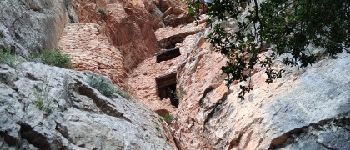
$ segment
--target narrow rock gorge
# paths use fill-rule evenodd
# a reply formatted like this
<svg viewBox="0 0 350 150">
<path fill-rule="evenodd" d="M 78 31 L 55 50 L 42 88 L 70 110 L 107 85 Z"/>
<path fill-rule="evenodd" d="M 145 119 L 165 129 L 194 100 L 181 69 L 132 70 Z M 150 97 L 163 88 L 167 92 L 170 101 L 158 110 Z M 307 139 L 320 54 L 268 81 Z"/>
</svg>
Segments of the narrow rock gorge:
<svg viewBox="0 0 350 150">
<path fill-rule="evenodd" d="M 337 58 L 327 57 L 306 68 L 290 67 L 280 63 L 282 58 L 275 60 L 275 65 L 285 70 L 283 77 L 270 84 L 265 82 L 266 78 L 265 69 L 256 69 L 252 77 L 254 89 L 245 95 L 244 99 L 238 98 L 239 82 L 227 86 L 221 67 L 226 64 L 227 58 L 216 51 L 207 39 L 209 33 L 208 16 L 204 14 L 196 19 L 189 14 L 187 4 L 179 0 L 0 0 L 0 49 L 5 49 L 16 55 L 19 63 L 14 66 L 0 61 L 0 149 L 80 149 L 103 150 L 107 149 L 188 150 L 235 149 L 239 150 L 270 149 L 333 149 L 346 150 L 350 148 L 350 54 L 345 52 L 338 54 Z M 68 55 L 72 61 L 71 68 L 66 69 L 48 65 L 29 59 L 32 53 L 41 53 L 46 49 L 54 49 Z M 92 78 L 100 78 L 118 91 L 108 95 L 91 84 Z"/>
</svg>

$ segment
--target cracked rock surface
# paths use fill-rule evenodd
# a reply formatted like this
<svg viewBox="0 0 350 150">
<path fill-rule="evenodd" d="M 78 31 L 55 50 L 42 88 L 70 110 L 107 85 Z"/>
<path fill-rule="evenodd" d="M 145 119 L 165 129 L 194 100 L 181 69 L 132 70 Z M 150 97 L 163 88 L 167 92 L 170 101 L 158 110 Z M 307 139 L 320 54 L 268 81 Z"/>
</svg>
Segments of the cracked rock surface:
<svg viewBox="0 0 350 150">
<path fill-rule="evenodd" d="M 108 98 L 99 93 L 99 91 L 90 87 L 86 82 L 89 74 L 49 66 L 37 63 L 23 63 L 15 69 L 11 68 L 6 65 L 0 65 L 0 112 L 1 116 L 0 121 L 0 149 L 13 149 L 17 148 L 24 149 L 172 149 L 168 143 L 163 132 L 162 126 L 155 114 L 141 105 L 132 100 L 128 100 L 116 94 L 112 98 Z"/>
<path fill-rule="evenodd" d="M 15 51 L 19 54 L 23 54 L 25 55 L 30 52 L 48 48 L 55 48 L 61 33 L 65 25 L 68 21 L 68 16 L 74 16 L 74 10 L 73 12 L 69 0 L 54 0 L 50 1 L 42 0 L 2 0 L 0 3 L 0 48 L 3 49 L 3 48 Z"/>
<path fill-rule="evenodd" d="M 175 116 L 177 121 L 174 126 L 174 136 L 179 148 L 186 149 L 290 149 L 337 149 L 346 150 L 350 148 L 349 128 L 350 110 L 350 55 L 346 53 L 337 54 L 337 58 L 325 58 L 306 68 L 288 67 L 281 65 L 286 71 L 283 77 L 270 84 L 265 83 L 266 77 L 264 71 L 258 68 L 252 78 L 254 90 L 246 94 L 244 101 L 238 98 L 239 85 L 233 84 L 228 91 L 219 68 L 225 64 L 225 59 L 213 51 L 208 42 L 194 42 L 195 46 L 178 70 L 178 88 L 181 92 L 182 97 Z"/>
</svg>

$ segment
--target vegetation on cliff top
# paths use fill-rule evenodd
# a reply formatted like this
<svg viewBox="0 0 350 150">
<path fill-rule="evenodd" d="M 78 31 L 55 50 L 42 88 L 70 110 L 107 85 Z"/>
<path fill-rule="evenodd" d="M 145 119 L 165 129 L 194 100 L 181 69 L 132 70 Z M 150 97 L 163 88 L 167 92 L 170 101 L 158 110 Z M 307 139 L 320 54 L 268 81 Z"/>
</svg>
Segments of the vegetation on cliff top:
<svg viewBox="0 0 350 150">
<path fill-rule="evenodd" d="M 116 88 L 111 81 L 108 80 L 103 77 L 100 76 L 90 75 L 87 81 L 90 86 L 96 89 L 102 94 L 107 97 L 113 97 L 114 93 L 116 93 L 122 97 L 128 99 L 130 99 L 130 97 L 126 92 L 119 88 Z"/>
<path fill-rule="evenodd" d="M 42 52 L 38 53 L 33 53 L 30 57 L 31 60 L 34 61 L 38 61 L 48 65 L 50 65 L 62 68 L 71 68 L 71 59 L 69 55 L 67 54 L 65 54 L 58 49 L 53 49 L 49 50 L 43 50 Z"/>
<path fill-rule="evenodd" d="M 50 50 L 43 50 L 42 52 L 38 53 L 32 53 L 29 57 L 28 61 L 40 62 L 45 64 L 54 66 L 62 68 L 71 68 L 71 59 L 69 55 L 67 54 L 62 53 L 59 49 L 52 49 Z M 9 50 L 4 49 L 0 49 L 0 63 L 6 64 L 10 66 L 11 67 L 15 67 L 22 62 L 26 61 L 25 60 L 24 58 L 14 53 L 13 53 Z"/>
<path fill-rule="evenodd" d="M 272 63 L 275 57 L 282 54 L 292 54 L 282 60 L 285 64 L 294 66 L 305 67 L 317 61 L 318 56 L 323 56 L 327 54 L 333 57 L 338 53 L 342 52 L 350 47 L 349 29 L 350 25 L 350 1 L 346 0 L 266 0 L 260 4 L 258 0 L 228 0 L 224 1 L 220 0 L 214 0 L 210 3 L 203 5 L 203 0 L 190 0 L 189 4 L 191 12 L 197 13 L 207 6 L 209 19 L 208 23 L 211 29 L 208 39 L 213 45 L 216 51 L 220 52 L 228 58 L 227 66 L 222 67 L 222 71 L 227 75 L 226 79 L 228 86 L 235 81 L 246 81 L 246 85 L 240 85 L 241 90 L 239 94 L 239 98 L 243 98 L 245 93 L 253 89 L 251 85 L 251 78 L 253 71 L 257 64 L 266 69 L 266 73 L 268 77 L 266 83 L 272 83 L 274 79 L 278 78 L 282 76 L 283 70 L 279 70 L 273 67 Z M 270 51 L 269 55 L 265 54 L 262 58 L 259 54 L 265 51 Z M 315 47 L 316 48 L 325 50 L 320 52 L 314 52 Z M 230 25 L 233 21 L 236 25 Z"/>
<path fill-rule="evenodd" d="M 20 62 L 17 55 L 13 54 L 8 50 L 0 49 L 0 65 L 1 63 L 9 65 L 11 67 L 16 67 Z"/>
</svg>

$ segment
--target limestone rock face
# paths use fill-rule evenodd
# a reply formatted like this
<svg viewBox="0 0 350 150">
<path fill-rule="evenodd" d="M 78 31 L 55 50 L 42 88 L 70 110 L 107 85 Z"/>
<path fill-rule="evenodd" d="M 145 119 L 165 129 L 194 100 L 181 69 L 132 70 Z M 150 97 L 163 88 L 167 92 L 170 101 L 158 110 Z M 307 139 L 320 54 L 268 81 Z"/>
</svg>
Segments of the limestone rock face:
<svg viewBox="0 0 350 150">
<path fill-rule="evenodd" d="M 284 77 L 271 84 L 264 83 L 266 78 L 263 70 L 258 71 L 253 77 L 254 90 L 247 94 L 244 100 L 237 98 L 239 89 L 237 84 L 231 86 L 229 91 L 223 81 L 224 76 L 220 72 L 220 67 L 226 63 L 223 57 L 213 52 L 208 43 L 204 42 L 199 44 L 192 51 L 178 71 L 178 87 L 184 93 L 176 113 L 177 121 L 174 126 L 174 135 L 180 149 L 186 149 L 308 149 L 349 149 L 350 105 L 350 79 L 348 75 L 350 71 L 350 55 L 345 53 L 339 55 L 337 59 L 327 58 L 305 69 L 287 67 Z"/>
<path fill-rule="evenodd" d="M 0 112 L 1 116 L 0 121 L 0 149 L 11 149 L 15 148 L 24 149 L 171 149 L 167 141 L 163 132 L 162 126 L 155 114 L 149 110 L 131 100 L 127 100 L 117 94 L 112 98 L 108 98 L 99 93 L 99 91 L 90 87 L 87 83 L 88 74 L 80 72 L 52 67 L 36 63 L 23 63 L 16 69 L 11 68 L 6 65 L 0 65 Z"/>
<path fill-rule="evenodd" d="M 70 6 L 68 8 L 69 1 L 65 0 L 54 0 L 50 1 L 42 0 L 30 0 L 22 1 L 6 0 L 2 0 L 0 3 L 0 47 L 1 49 L 5 48 L 16 52 L 25 55 L 32 51 L 36 51 L 47 48 L 56 48 L 58 40 L 63 29 L 68 20 L 68 14 L 72 15 Z"/>
</svg>

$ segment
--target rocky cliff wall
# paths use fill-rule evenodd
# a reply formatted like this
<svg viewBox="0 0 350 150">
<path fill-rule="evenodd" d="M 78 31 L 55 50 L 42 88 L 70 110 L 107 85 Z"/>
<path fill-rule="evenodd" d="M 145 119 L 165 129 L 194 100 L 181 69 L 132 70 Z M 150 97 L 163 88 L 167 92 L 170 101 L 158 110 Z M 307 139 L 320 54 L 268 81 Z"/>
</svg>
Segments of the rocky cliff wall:
<svg viewBox="0 0 350 150">
<path fill-rule="evenodd" d="M 147 59 L 142 62 L 129 74 L 127 79 L 128 91 L 136 98 L 154 111 L 162 109 L 165 109 L 170 112 L 175 112 L 175 107 L 171 105 L 169 99 L 163 100 L 159 97 L 158 87 L 156 81 L 157 78 L 168 75 L 172 73 L 177 73 L 181 63 L 184 62 L 193 48 L 193 43 L 197 42 L 198 38 L 193 35 L 204 30 L 205 24 L 203 23 L 198 25 L 195 23 L 191 23 L 184 26 L 175 28 L 171 27 L 163 28 L 158 29 L 155 33 L 159 44 L 164 46 L 169 45 L 174 46 L 171 48 L 179 48 L 180 56 L 161 62 L 157 62 L 157 55 L 154 56 Z M 163 50 L 159 52 L 163 52 L 167 49 L 163 49 Z"/>
<path fill-rule="evenodd" d="M 2 0 L 0 3 L 0 48 L 12 50 L 14 52 L 25 55 L 31 52 L 36 52 L 43 49 L 57 48 L 57 43 L 65 25 L 68 21 L 68 15 L 71 10 L 69 6 L 69 0 L 55 0 L 51 1 L 41 0 L 28 0 L 24 1 L 20 0 Z"/>
<path fill-rule="evenodd" d="M 349 85 L 350 81 L 349 74 L 350 55 L 345 53 L 339 55 L 337 59 L 327 58 L 305 69 L 285 67 L 286 72 L 282 78 L 271 84 L 265 83 L 266 76 L 263 70 L 258 71 L 253 77 L 254 90 L 246 95 L 244 101 L 238 98 L 239 87 L 236 83 L 228 90 L 224 83 L 220 68 L 225 62 L 221 55 L 214 53 L 207 42 L 196 44 L 197 48 L 192 49 L 187 58 L 178 70 L 178 88 L 182 91 L 183 95 L 175 115 L 177 121 L 172 124 L 174 135 L 180 149 L 345 149 L 349 148 L 350 94 Z"/>
<path fill-rule="evenodd" d="M 225 58 L 221 55 L 212 51 L 211 46 L 204 38 L 204 34 L 203 32 L 195 36 L 196 42 L 190 43 L 193 44 L 188 56 L 181 64 L 178 70 L 178 81 L 177 90 L 181 96 L 179 107 L 176 111 L 175 115 L 177 119 L 172 126 L 174 129 L 174 137 L 180 144 L 177 146 L 181 149 L 214 149 L 213 144 L 218 139 L 212 140 L 207 137 L 213 136 L 205 132 L 204 123 L 207 117 L 209 119 L 208 113 L 212 110 L 216 110 L 215 105 L 224 99 L 227 94 L 227 89 L 223 81 L 224 77 L 221 73 L 221 68 L 226 62 Z M 205 106 L 208 110 L 200 109 Z"/>
<path fill-rule="evenodd" d="M 264 70 L 257 69 L 253 77 L 254 90 L 247 94 L 244 100 L 237 99 L 238 87 L 237 83 L 227 88 L 220 70 L 226 61 L 224 57 L 214 51 L 205 38 L 206 34 L 203 30 L 205 23 L 194 27 L 178 0 L 130 0 L 62 1 L 58 0 L 49 2 L 37 0 L 29 1 L 11 1 L 3 0 L 0 6 L 2 13 L 12 17 L 1 15 L 0 32 L 0 46 L 23 54 L 40 49 L 55 47 L 60 36 L 59 47 L 72 56 L 75 69 L 83 71 L 90 71 L 106 75 L 119 85 L 128 90 L 136 100 L 144 105 L 123 98 L 119 95 L 107 98 L 88 85 L 86 80 L 89 75 L 85 73 L 51 67 L 35 63 L 24 63 L 15 69 L 4 65 L 0 65 L 0 123 L 0 149 L 17 148 L 32 149 L 49 147 L 53 149 L 78 149 L 82 148 L 95 149 L 254 149 L 349 149 L 350 129 L 350 80 L 349 75 L 350 54 L 339 54 L 338 59 L 326 58 L 305 69 L 287 67 L 277 64 L 287 70 L 282 79 L 270 84 L 265 83 Z M 179 101 L 178 108 L 173 107 L 170 103 L 160 99 L 155 79 L 171 72 L 176 72 L 177 94 Z M 157 64 L 155 53 L 175 46 L 179 48 L 181 56 Z M 145 106 L 155 111 L 160 110 L 171 113 L 174 117 L 171 122 L 163 122 Z"/>
<path fill-rule="evenodd" d="M 117 94 L 110 98 L 105 97 L 97 90 L 89 86 L 88 81 L 89 74 L 81 72 L 53 67 L 37 63 L 23 63 L 13 68 L 0 63 L 0 115 L 0 149 L 173 149 L 170 144 L 173 139 L 162 127 L 164 123 L 160 120 L 156 114 L 141 104 L 130 99 L 126 99 Z M 35 52 L 45 49 L 55 48 L 59 45 L 63 45 L 65 52 L 71 54 L 74 65 L 77 70 L 91 71 L 111 76 L 117 83 L 126 76 L 125 73 L 123 52 L 116 47 L 107 33 L 106 26 L 97 19 L 97 23 L 79 23 L 79 14 L 75 15 L 77 9 L 75 1 L 62 0 L 46 1 L 37 0 L 29 1 L 5 1 L 0 2 L 1 13 L 0 34 L 0 49 L 9 49 L 19 54 L 25 55 L 31 52 Z M 61 39 L 58 45 L 58 38 Z"/>
<path fill-rule="evenodd" d="M 73 57 L 74 67 L 80 70 L 87 70 L 101 73 L 110 77 L 118 85 L 126 89 L 124 81 L 126 74 L 131 73 L 133 69 L 142 61 L 152 56 L 160 50 L 159 44 L 155 34 L 156 29 L 168 26 L 175 26 L 180 25 L 174 23 L 183 22 L 191 22 L 194 20 L 187 14 L 185 5 L 179 1 L 175 0 L 134 0 L 130 1 L 122 0 L 109 1 L 103 0 L 92 1 L 78 0 L 72 0 L 72 6 L 75 10 L 78 23 L 83 24 L 95 23 L 98 28 L 98 35 L 104 36 L 98 40 L 102 41 L 111 47 L 109 52 L 101 51 L 107 55 L 111 53 L 118 55 L 116 59 L 104 59 L 108 56 L 100 56 L 101 47 L 96 45 L 90 44 L 89 48 L 82 46 L 72 44 L 75 43 L 91 43 L 91 40 L 96 40 L 96 38 L 87 38 L 89 32 L 80 31 L 76 28 L 71 27 L 75 25 L 68 25 L 65 30 L 63 35 L 60 40 L 59 47 L 68 53 Z M 90 53 L 88 57 L 95 59 L 88 59 L 81 57 L 79 52 L 83 49 L 86 53 Z M 108 61 L 108 67 L 101 67 L 101 63 L 105 65 Z M 92 62 L 86 60 L 94 60 Z"/>
</svg>

